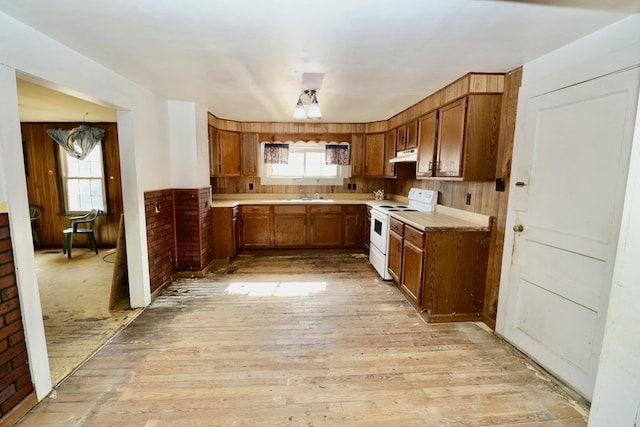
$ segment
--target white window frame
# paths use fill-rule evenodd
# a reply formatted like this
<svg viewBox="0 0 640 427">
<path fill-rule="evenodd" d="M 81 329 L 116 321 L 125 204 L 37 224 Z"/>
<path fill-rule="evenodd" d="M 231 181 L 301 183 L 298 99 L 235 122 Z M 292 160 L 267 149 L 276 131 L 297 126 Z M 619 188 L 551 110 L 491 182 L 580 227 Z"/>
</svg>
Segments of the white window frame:
<svg viewBox="0 0 640 427">
<path fill-rule="evenodd" d="M 264 163 L 264 147 L 266 142 L 260 143 L 260 171 L 261 185 L 317 185 L 340 186 L 344 185 L 344 179 L 351 177 L 351 166 L 336 166 L 338 175 L 334 178 L 312 177 L 276 177 L 272 176 L 272 165 Z M 326 142 L 308 142 L 299 141 L 295 142 L 287 142 L 290 150 L 314 150 L 312 151 L 320 150 L 324 151 L 327 144 Z"/>
<path fill-rule="evenodd" d="M 61 187 L 63 208 L 65 214 L 75 214 L 84 213 L 93 209 L 99 209 L 106 213 L 108 212 L 106 184 L 105 175 L 104 156 L 102 142 L 100 142 L 94 148 L 88 157 L 83 160 L 78 160 L 69 155 L 62 147 L 58 146 L 59 160 L 60 188 Z M 102 192 L 101 205 L 94 203 L 92 198 L 91 203 L 78 209 L 71 209 L 69 204 L 68 187 L 68 180 L 95 180 L 99 178 Z M 100 161 L 99 167 L 92 169 L 89 177 L 82 174 L 78 174 L 73 176 L 69 176 L 69 161 L 78 162 L 91 161 L 91 155 Z M 98 170 L 100 175 L 96 175 L 96 170 Z"/>
</svg>

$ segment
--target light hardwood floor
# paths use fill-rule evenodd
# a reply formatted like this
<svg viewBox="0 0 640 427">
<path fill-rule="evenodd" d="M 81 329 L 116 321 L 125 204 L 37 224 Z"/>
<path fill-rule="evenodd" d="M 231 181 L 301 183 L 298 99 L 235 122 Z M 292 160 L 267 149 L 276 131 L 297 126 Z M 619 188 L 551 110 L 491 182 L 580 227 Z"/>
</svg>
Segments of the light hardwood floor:
<svg viewBox="0 0 640 427">
<path fill-rule="evenodd" d="M 472 323 L 425 324 L 392 284 L 380 280 L 361 253 L 311 256 L 244 256 L 201 279 L 185 279 L 175 282 L 126 328 L 59 386 L 55 393 L 32 410 L 19 425 L 28 426 L 474 426 L 585 426 L 585 410 L 510 346 L 479 325 Z"/>
</svg>

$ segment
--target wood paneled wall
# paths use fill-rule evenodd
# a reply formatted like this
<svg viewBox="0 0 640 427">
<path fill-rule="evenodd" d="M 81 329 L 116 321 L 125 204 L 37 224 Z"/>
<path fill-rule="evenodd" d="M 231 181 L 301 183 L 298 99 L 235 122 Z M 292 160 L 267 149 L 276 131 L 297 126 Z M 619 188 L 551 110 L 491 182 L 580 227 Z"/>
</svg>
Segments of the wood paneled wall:
<svg viewBox="0 0 640 427">
<path fill-rule="evenodd" d="M 83 123 L 21 123 L 27 180 L 27 185 L 29 204 L 42 207 L 42 216 L 35 226 L 42 248 L 61 247 L 61 230 L 66 227 L 68 216 L 64 215 L 60 200 L 61 196 L 57 164 L 57 144 L 47 135 L 46 130 L 57 128 L 69 130 Z M 107 130 L 103 141 L 105 178 L 108 198 L 108 213 L 96 220 L 95 231 L 98 247 L 115 247 L 120 216 L 123 210 L 117 123 L 92 123 L 92 125 Z M 83 238 L 74 239 L 74 246 L 87 246 Z"/>
</svg>

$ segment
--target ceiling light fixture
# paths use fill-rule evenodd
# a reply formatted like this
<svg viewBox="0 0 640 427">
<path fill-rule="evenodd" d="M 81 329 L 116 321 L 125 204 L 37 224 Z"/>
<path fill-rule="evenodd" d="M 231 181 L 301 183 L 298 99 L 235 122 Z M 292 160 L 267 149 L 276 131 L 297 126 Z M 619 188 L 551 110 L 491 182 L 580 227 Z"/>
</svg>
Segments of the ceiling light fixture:
<svg viewBox="0 0 640 427">
<path fill-rule="evenodd" d="M 296 106 L 294 110 L 293 117 L 297 119 L 303 119 L 307 118 L 312 119 L 321 119 L 322 116 L 317 98 L 317 92 L 313 88 L 308 90 L 304 90 L 300 95 L 297 102 Z M 305 112 L 304 106 L 302 102 L 302 97 L 303 95 L 307 96 L 311 100 L 311 104 L 309 108 L 308 112 Z"/>
</svg>

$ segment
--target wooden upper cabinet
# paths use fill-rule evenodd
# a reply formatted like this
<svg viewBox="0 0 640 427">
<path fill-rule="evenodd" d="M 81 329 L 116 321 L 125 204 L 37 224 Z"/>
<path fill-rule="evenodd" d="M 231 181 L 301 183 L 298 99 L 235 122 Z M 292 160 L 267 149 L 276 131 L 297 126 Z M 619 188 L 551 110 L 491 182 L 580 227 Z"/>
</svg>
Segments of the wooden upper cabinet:
<svg viewBox="0 0 640 427">
<path fill-rule="evenodd" d="M 240 133 L 218 130 L 212 126 L 209 126 L 209 144 L 210 176 L 215 177 L 239 177 L 241 174 L 241 142 Z"/>
<path fill-rule="evenodd" d="M 438 111 L 434 111 L 419 119 L 418 122 L 419 135 L 417 156 L 416 171 L 416 177 L 429 177 L 433 176 L 435 158 L 436 136 Z"/>
<path fill-rule="evenodd" d="M 384 168 L 384 177 L 389 178 L 396 178 L 396 164 L 388 162 L 396 156 L 397 148 L 397 141 L 395 129 L 386 133 L 385 145 Z"/>
<path fill-rule="evenodd" d="M 439 113 L 440 117 L 439 121 L 436 176 L 441 177 L 462 177 L 463 154 L 463 150 L 465 131 L 465 115 L 467 103 L 467 99 L 463 98 L 440 109 Z"/>
<path fill-rule="evenodd" d="M 406 124 L 401 126 L 400 126 L 395 129 L 395 136 L 397 151 L 400 151 L 405 150 L 406 146 L 407 138 L 407 128 Z M 389 138 L 390 136 L 390 132 L 394 132 L 390 130 L 387 134 Z"/>
<path fill-rule="evenodd" d="M 219 176 L 220 166 L 220 160 L 218 139 L 218 130 L 212 126 L 208 126 L 209 144 L 209 154 L 210 172 L 210 176 Z"/>
<path fill-rule="evenodd" d="M 241 134 L 237 132 L 224 131 L 220 130 L 219 133 L 220 167 L 220 176 L 241 176 L 241 171 L 240 161 L 241 157 Z"/>
<path fill-rule="evenodd" d="M 364 151 L 364 177 L 375 178 L 380 178 L 384 177 L 385 167 L 385 133 L 376 133 L 374 134 L 368 134 L 365 136 Z"/>
<path fill-rule="evenodd" d="M 413 120 L 415 121 L 409 122 L 406 126 L 406 134 L 405 149 L 409 149 L 417 147 L 418 141 L 418 120 Z"/>
<path fill-rule="evenodd" d="M 476 181 L 489 181 L 495 179 L 501 103 L 502 96 L 498 94 L 474 94 L 450 103 L 419 119 L 418 148 L 418 162 L 416 168 L 416 177 L 421 178 L 433 177 L 446 179 Z M 432 161 L 432 168 L 428 166 Z"/>
<path fill-rule="evenodd" d="M 353 134 L 352 137 L 350 149 L 351 155 L 351 177 L 363 177 L 364 155 L 364 134 Z"/>
<path fill-rule="evenodd" d="M 243 177 L 255 177 L 259 176 L 259 165 L 258 161 L 259 157 L 259 148 L 258 133 L 241 133 L 241 173 Z"/>
</svg>

